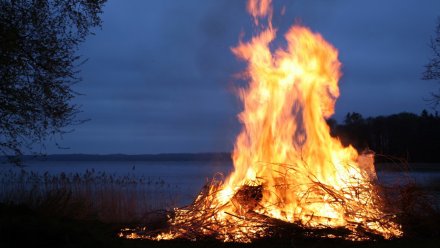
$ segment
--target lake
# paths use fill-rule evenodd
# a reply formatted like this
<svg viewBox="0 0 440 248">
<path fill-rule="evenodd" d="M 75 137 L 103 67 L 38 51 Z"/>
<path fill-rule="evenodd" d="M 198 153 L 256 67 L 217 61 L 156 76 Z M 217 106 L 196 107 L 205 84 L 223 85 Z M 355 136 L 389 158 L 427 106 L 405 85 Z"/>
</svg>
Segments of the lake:
<svg viewBox="0 0 440 248">
<path fill-rule="evenodd" d="M 0 172 L 4 175 L 11 172 L 17 173 L 21 171 L 32 172 L 41 175 L 47 173 L 53 175 L 59 175 L 62 173 L 69 175 L 77 174 L 82 175 L 92 172 L 96 174 L 103 173 L 113 178 L 122 177 L 142 179 L 149 182 L 145 187 L 161 187 L 160 192 L 172 194 L 177 200 L 176 205 L 182 206 L 190 203 L 201 189 L 213 176 L 221 174 L 227 176 L 233 169 L 231 161 L 218 161 L 214 162 L 204 161 L 132 161 L 134 162 L 126 161 L 31 161 L 25 163 L 24 167 L 18 167 L 4 164 L 0 166 Z M 435 182 L 440 182 L 440 171 L 423 172 L 415 171 L 405 173 L 392 171 L 380 171 L 377 173 L 380 181 L 386 184 L 402 183 L 404 181 L 412 180 L 421 185 L 426 185 Z"/>
</svg>

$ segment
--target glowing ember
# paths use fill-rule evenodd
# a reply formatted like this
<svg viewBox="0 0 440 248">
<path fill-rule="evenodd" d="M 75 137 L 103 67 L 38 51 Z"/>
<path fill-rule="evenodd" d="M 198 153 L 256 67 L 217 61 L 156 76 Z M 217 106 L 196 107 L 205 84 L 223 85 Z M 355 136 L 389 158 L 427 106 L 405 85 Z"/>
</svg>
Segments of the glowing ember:
<svg viewBox="0 0 440 248">
<path fill-rule="evenodd" d="M 248 9 L 258 26 L 259 18 L 268 18 L 267 26 L 249 42 L 240 44 L 232 50 L 235 55 L 249 64 L 244 75 L 249 81 L 248 87 L 241 89 L 238 94 L 244 105 L 244 111 L 238 115 L 244 127 L 237 138 L 233 154 L 234 172 L 225 180 L 213 180 L 200 194 L 191 206 L 181 209 L 176 209 L 170 218 L 168 230 L 158 234 L 122 232 L 122 236 L 129 238 L 146 238 L 158 240 L 162 239 L 211 237 L 225 241 L 249 242 L 253 239 L 272 235 L 277 232 L 294 229 L 303 230 L 304 235 L 339 237 L 356 240 L 379 236 L 390 238 L 402 235 L 400 226 L 393 221 L 394 216 L 386 211 L 383 201 L 374 185 L 376 178 L 372 154 L 359 155 L 353 147 L 343 147 L 339 140 L 330 136 L 330 131 L 325 119 L 333 114 L 336 99 L 339 95 L 338 82 L 341 75 L 337 50 L 319 35 L 302 26 L 293 26 L 286 34 L 287 47 L 271 52 L 269 45 L 275 38 L 276 32 L 271 23 L 272 9 L 270 0 L 249 0 Z M 340 233 L 341 228 L 346 231 Z"/>
</svg>

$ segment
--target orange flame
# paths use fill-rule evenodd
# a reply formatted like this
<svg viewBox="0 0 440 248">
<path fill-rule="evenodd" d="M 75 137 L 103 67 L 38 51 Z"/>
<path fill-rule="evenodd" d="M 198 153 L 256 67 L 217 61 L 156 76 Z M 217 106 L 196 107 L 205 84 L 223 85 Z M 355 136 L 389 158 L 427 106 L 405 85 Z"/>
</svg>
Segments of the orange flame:
<svg viewBox="0 0 440 248">
<path fill-rule="evenodd" d="M 268 16 L 269 16 L 269 20 L 271 20 L 272 14 L 272 8 L 271 4 L 272 0 L 249 0 L 247 5 L 247 9 L 254 19 L 255 24 L 258 25 L 258 18 L 262 18 Z"/>
<path fill-rule="evenodd" d="M 334 113 L 335 102 L 339 94 L 338 81 L 341 76 L 337 50 L 323 39 L 321 35 L 313 33 L 305 27 L 293 26 L 285 35 L 288 45 L 286 49 L 278 49 L 272 54 L 269 45 L 275 37 L 275 30 L 268 28 L 248 43 L 243 43 L 233 49 L 234 54 L 248 62 L 247 75 L 250 81 L 248 88 L 240 90 L 240 97 L 244 104 L 244 111 L 238 116 L 244 127 L 237 139 L 233 155 L 233 159 L 235 170 L 227 180 L 223 191 L 219 194 L 224 202 L 230 201 L 239 188 L 249 182 L 264 185 L 263 195 L 258 207 L 253 211 L 275 218 L 290 222 L 300 222 L 305 225 L 312 226 L 323 225 L 333 227 L 346 226 L 350 223 L 362 224 L 368 222 L 368 228 L 388 238 L 401 233 L 397 225 L 385 230 L 380 223 L 370 222 L 382 214 L 379 199 L 371 182 L 376 178 L 372 155 L 359 155 L 352 146 L 343 147 L 339 140 L 330 136 L 330 131 L 325 119 Z"/>
<path fill-rule="evenodd" d="M 247 62 L 248 66 L 244 74 L 249 82 L 248 87 L 239 90 L 239 96 L 244 105 L 244 110 L 239 115 L 243 128 L 236 141 L 233 153 L 234 172 L 222 183 L 213 184 L 198 196 L 193 205 L 196 211 L 189 209 L 177 209 L 169 224 L 178 230 L 163 233 L 152 239 L 168 239 L 189 235 L 182 226 L 187 226 L 194 222 L 198 222 L 200 232 L 207 235 L 213 235 L 225 241 L 237 241 L 248 242 L 252 238 L 265 236 L 266 228 L 252 222 L 244 225 L 250 212 L 291 223 L 297 223 L 306 227 L 343 227 L 351 231 L 353 235 L 346 238 L 362 238 L 357 232 L 359 227 L 372 233 L 388 238 L 400 236 L 402 233 L 400 225 L 396 224 L 385 210 L 383 202 L 375 186 L 376 177 L 372 153 L 360 155 L 352 146 L 344 147 L 339 140 L 331 136 L 326 119 L 334 113 L 336 100 L 339 95 L 338 82 L 341 76 L 338 51 L 318 34 L 302 26 L 292 26 L 285 36 L 288 45 L 272 52 L 269 46 L 276 36 L 276 30 L 272 28 L 270 17 L 272 12 L 271 0 L 249 0 L 247 8 L 256 22 L 259 17 L 268 17 L 268 26 L 249 42 L 240 44 L 231 50 L 237 57 Z"/>
<path fill-rule="evenodd" d="M 268 45 L 274 40 L 276 31 L 270 28 L 263 31 L 248 43 L 242 43 L 232 50 L 236 56 L 248 62 L 246 74 L 250 82 L 248 88 L 239 90 L 239 95 L 244 105 L 244 111 L 238 115 L 244 129 L 238 136 L 233 154 L 234 171 L 226 181 L 223 189 L 218 195 L 220 202 L 225 203 L 232 200 L 239 188 L 250 183 L 264 186 L 263 197 L 252 211 L 289 222 L 300 222 L 304 225 L 315 226 L 346 227 L 350 229 L 349 225 L 366 225 L 367 229 L 388 238 L 401 235 L 400 227 L 392 222 L 386 229 L 378 220 L 384 215 L 379 197 L 372 183 L 376 178 L 373 161 L 373 155 L 359 155 L 352 146 L 344 147 L 338 139 L 331 137 L 329 128 L 325 119 L 334 113 L 335 102 L 339 94 L 338 81 L 341 75 L 337 50 L 317 34 L 302 26 L 293 26 L 285 36 L 288 44 L 286 49 L 279 49 L 272 53 Z"/>
</svg>

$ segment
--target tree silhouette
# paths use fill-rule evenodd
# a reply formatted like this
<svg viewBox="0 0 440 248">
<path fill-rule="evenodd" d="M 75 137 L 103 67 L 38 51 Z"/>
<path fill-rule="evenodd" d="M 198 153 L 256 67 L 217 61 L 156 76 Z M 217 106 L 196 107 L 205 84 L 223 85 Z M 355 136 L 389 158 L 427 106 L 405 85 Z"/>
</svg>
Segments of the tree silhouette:
<svg viewBox="0 0 440 248">
<path fill-rule="evenodd" d="M 386 116 L 371 117 L 364 119 L 359 113 L 348 113 L 343 124 L 339 125 L 335 124 L 331 125 L 332 133 L 340 138 L 344 145 L 352 145 L 360 151 L 371 149 L 382 156 L 377 157 L 378 160 L 388 162 L 387 157 L 391 157 L 403 159 L 410 162 L 440 162 L 437 151 L 440 146 L 440 118 L 437 113 L 433 114 L 423 109 L 420 115 L 405 112 Z"/>
<path fill-rule="evenodd" d="M 433 53 L 433 55 L 429 62 L 425 67 L 425 70 L 423 74 L 423 79 L 426 80 L 440 80 L 440 19 L 439 17 L 435 32 L 435 37 L 431 38 L 430 46 Z M 433 99 L 434 104 L 437 106 L 440 102 L 440 88 L 438 93 L 432 93 Z"/>
<path fill-rule="evenodd" d="M 48 136 L 63 133 L 66 127 L 78 122 L 75 117 L 79 110 L 78 106 L 74 105 L 70 101 L 77 93 L 72 90 L 71 86 L 79 81 L 78 72 L 78 67 L 81 63 L 80 58 L 76 53 L 79 45 L 91 33 L 90 28 L 102 26 L 100 16 L 105 0 L 1 0 L 0 5 L 0 147 L 1 154 L 10 156 L 16 163 L 24 148 L 30 148 L 37 143 L 41 144 Z"/>
</svg>

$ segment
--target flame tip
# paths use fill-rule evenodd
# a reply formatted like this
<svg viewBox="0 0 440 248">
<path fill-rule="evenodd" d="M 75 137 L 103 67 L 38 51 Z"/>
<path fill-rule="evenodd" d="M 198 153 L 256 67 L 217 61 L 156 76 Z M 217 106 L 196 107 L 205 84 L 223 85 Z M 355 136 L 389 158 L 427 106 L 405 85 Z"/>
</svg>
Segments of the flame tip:
<svg viewBox="0 0 440 248">
<path fill-rule="evenodd" d="M 374 183 L 377 178 L 374 166 L 374 156 L 358 152 L 351 145 L 344 147 L 338 138 L 332 137 L 326 119 L 333 115 L 339 92 L 338 82 L 342 74 L 337 49 L 323 38 L 321 34 L 314 32 L 297 20 L 284 36 L 288 46 L 271 51 L 270 44 L 276 37 L 276 31 L 271 22 L 273 11 L 270 0 L 248 0 L 247 9 L 260 29 L 258 34 L 246 43 L 241 36 L 238 45 L 231 48 L 232 53 L 248 64 L 245 72 L 239 74 L 249 82 L 247 87 L 237 88 L 237 94 L 243 103 L 244 109 L 238 116 L 243 128 L 237 137 L 232 155 L 234 170 L 223 182 L 215 178 L 203 189 L 191 206 L 174 210 L 174 217 L 169 220 L 171 230 L 149 238 L 155 240 L 179 238 L 187 235 L 192 241 L 198 238 L 193 233 L 213 236 L 225 242 L 234 241 L 247 243 L 269 234 L 275 223 L 288 223 L 304 229 L 307 234 L 322 237 L 341 237 L 333 233 L 321 234 L 324 228 L 345 228 L 349 233 L 344 238 L 355 241 L 369 239 L 365 233 L 380 235 L 387 239 L 402 236 L 402 227 L 395 222 L 395 216 L 385 211 L 384 204 Z M 267 18 L 267 26 L 261 25 L 261 18 Z M 135 232 L 126 238 L 140 238 Z"/>
</svg>

